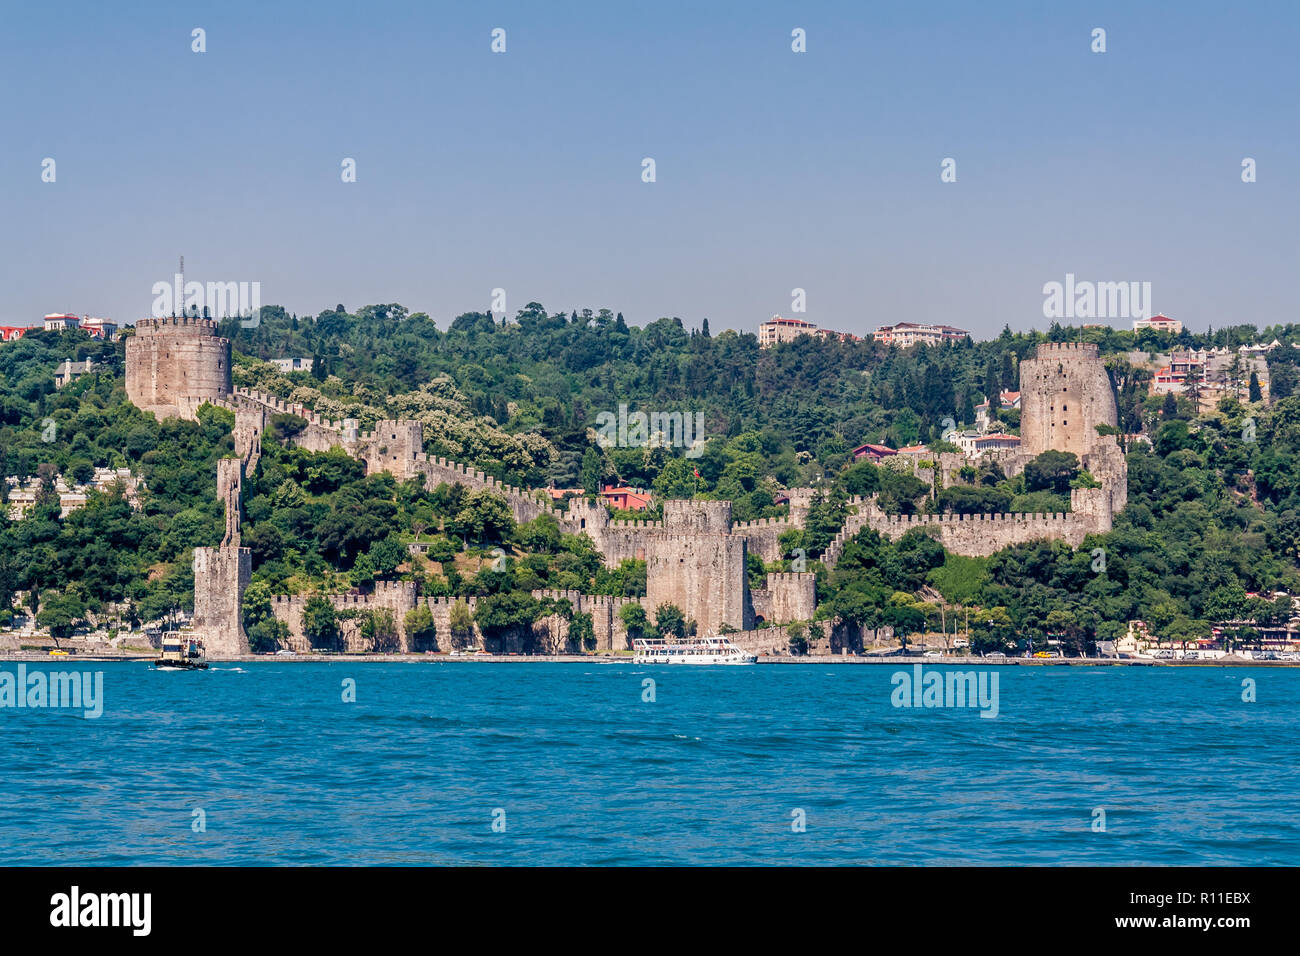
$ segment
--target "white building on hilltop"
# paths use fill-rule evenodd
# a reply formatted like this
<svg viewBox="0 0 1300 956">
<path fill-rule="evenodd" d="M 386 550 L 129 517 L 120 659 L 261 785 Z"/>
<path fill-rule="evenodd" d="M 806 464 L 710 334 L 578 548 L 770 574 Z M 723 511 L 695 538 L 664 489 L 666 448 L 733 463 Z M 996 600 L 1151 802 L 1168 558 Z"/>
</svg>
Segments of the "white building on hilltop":
<svg viewBox="0 0 1300 956">
<path fill-rule="evenodd" d="M 1184 328 L 1181 322 L 1160 314 L 1146 318 L 1137 319 L 1133 321 L 1133 330 L 1137 332 L 1147 329 L 1175 334 L 1180 334 Z"/>
</svg>

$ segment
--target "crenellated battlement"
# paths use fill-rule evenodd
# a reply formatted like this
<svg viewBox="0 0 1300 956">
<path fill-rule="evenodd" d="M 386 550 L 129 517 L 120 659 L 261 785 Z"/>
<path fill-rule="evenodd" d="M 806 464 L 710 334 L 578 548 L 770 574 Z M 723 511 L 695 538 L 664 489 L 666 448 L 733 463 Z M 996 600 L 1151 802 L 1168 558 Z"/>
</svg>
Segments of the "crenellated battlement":
<svg viewBox="0 0 1300 956">
<path fill-rule="evenodd" d="M 232 391 L 236 397 L 261 406 L 270 411 L 285 414 L 292 414 L 302 418 L 309 423 L 342 435 L 343 429 L 341 423 L 324 418 L 310 408 L 299 403 L 292 403 L 287 400 L 263 391 L 237 387 Z"/>
<path fill-rule="evenodd" d="M 576 613 L 592 609 L 621 608 L 624 604 L 641 602 L 640 598 L 623 596 L 588 594 L 575 589 L 538 589 L 530 592 L 535 599 L 569 600 Z"/>
<path fill-rule="evenodd" d="M 848 542 L 866 527 L 895 540 L 913 529 L 932 529 L 947 551 L 968 556 L 986 556 L 1011 545 L 1042 539 L 1063 540 L 1077 548 L 1089 534 L 1104 533 L 1111 528 L 1110 491 L 1104 488 L 1090 489 L 1073 489 L 1071 496 L 1072 511 L 1067 513 L 1015 513 L 916 515 L 891 515 L 883 513 L 872 499 L 866 502 L 857 515 L 851 516 L 823 554 L 822 561 L 827 567 L 834 567 Z"/>
<path fill-rule="evenodd" d="M 695 531 L 710 533 L 725 533 L 730 531 L 732 526 L 732 501 L 722 501 L 683 499 L 671 499 L 663 501 L 663 526 L 669 530 Z"/>
<path fill-rule="evenodd" d="M 336 605 L 351 606 L 389 605 L 395 603 L 408 603 L 414 606 L 417 587 L 416 583 L 411 581 L 376 581 L 370 593 L 347 592 L 336 594 L 315 595 L 309 594 L 277 595 L 271 598 L 273 605 L 287 608 L 304 606 L 309 599 L 319 596 Z"/>
<path fill-rule="evenodd" d="M 910 528 L 938 524 L 970 523 L 997 524 L 1035 522 L 1046 521 L 1050 522 L 1063 521 L 1072 516 L 1067 513 L 983 513 L 978 514 L 904 515 L 881 515 L 871 521 L 871 526 L 877 530 L 899 526 Z"/>
<path fill-rule="evenodd" d="M 627 604 L 634 603 L 640 603 L 642 599 L 635 597 L 607 595 L 586 595 L 583 599 L 585 605 L 597 608 L 611 608 L 616 610 Z"/>
<path fill-rule="evenodd" d="M 664 529 L 663 521 L 630 519 L 611 519 L 608 523 L 607 528 L 614 530 L 653 530 Z"/>
<path fill-rule="evenodd" d="M 740 546 L 744 541 L 743 537 L 732 535 L 728 533 L 719 533 L 703 532 L 699 533 L 662 531 L 655 534 L 651 540 L 661 550 L 674 547 L 685 549 L 697 543 L 706 542 L 717 544 L 732 542 Z"/>
<path fill-rule="evenodd" d="M 774 528 L 788 529 L 796 526 L 788 516 L 772 517 L 756 519 L 745 522 L 738 522 L 732 525 L 732 533 L 743 533 L 744 531 Z"/>
<path fill-rule="evenodd" d="M 136 336 L 162 334 L 178 331 L 205 333 L 215 336 L 219 324 L 214 319 L 185 315 L 182 316 L 148 317 L 136 321 L 134 327 Z"/>
<path fill-rule="evenodd" d="M 1041 359 L 1048 358 L 1086 358 L 1095 359 L 1099 357 L 1099 348 L 1096 344 L 1075 342 L 1059 342 L 1055 343 L 1041 343 L 1036 346 L 1036 356 Z"/>
<path fill-rule="evenodd" d="M 816 575 L 811 572 L 769 572 L 766 577 L 769 591 L 779 585 L 794 585 L 801 584 L 807 581 L 815 581 Z"/>
<path fill-rule="evenodd" d="M 1082 458 L 1097 444 L 1097 426 L 1118 426 L 1118 412 L 1113 386 L 1097 346 L 1090 343 L 1039 343 L 1033 357 L 1022 360 L 1019 367 L 1021 400 L 1021 449 L 1026 461 L 1048 450 L 1071 452 Z"/>
<path fill-rule="evenodd" d="M 580 602 L 584 600 L 584 596 L 582 592 L 576 589 L 542 589 L 532 591 L 531 594 L 534 598 L 556 600 L 569 600 L 576 608 Z"/>
<path fill-rule="evenodd" d="M 428 596 L 421 599 L 424 603 L 432 609 L 449 609 L 458 602 L 463 601 L 471 611 L 475 609 L 477 604 L 477 597 L 473 596 L 464 597 L 450 596 Z"/>
</svg>

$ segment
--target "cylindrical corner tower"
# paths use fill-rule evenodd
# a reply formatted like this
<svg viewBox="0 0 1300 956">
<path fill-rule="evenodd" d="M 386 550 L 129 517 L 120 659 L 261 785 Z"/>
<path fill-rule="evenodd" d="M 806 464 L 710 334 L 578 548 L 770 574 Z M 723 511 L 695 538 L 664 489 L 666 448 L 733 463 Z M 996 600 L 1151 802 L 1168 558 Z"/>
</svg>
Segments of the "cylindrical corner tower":
<svg viewBox="0 0 1300 956">
<path fill-rule="evenodd" d="M 126 340 L 126 390 L 129 400 L 138 407 L 162 417 L 173 416 L 192 418 L 198 406 L 208 399 L 225 399 L 231 392 L 231 343 L 216 334 L 217 323 L 210 319 L 184 316 L 142 319 L 135 324 L 135 333 Z"/>
</svg>

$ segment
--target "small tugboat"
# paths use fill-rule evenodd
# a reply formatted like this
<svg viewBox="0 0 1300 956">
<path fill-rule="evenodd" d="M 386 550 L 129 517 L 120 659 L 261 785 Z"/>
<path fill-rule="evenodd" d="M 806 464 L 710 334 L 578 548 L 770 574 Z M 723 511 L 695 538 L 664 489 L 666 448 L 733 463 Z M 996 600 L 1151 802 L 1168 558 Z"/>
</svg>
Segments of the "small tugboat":
<svg viewBox="0 0 1300 956">
<path fill-rule="evenodd" d="M 734 665 L 756 664 L 757 654 L 748 654 L 724 637 L 705 636 L 699 639 L 691 639 L 670 643 L 664 639 L 635 639 L 634 644 L 635 650 L 634 663 L 641 664 Z"/>
<path fill-rule="evenodd" d="M 178 631 L 167 631 L 162 638 L 162 648 L 160 656 L 154 663 L 154 670 L 199 670 L 208 669 L 203 643 L 192 636 Z"/>
</svg>

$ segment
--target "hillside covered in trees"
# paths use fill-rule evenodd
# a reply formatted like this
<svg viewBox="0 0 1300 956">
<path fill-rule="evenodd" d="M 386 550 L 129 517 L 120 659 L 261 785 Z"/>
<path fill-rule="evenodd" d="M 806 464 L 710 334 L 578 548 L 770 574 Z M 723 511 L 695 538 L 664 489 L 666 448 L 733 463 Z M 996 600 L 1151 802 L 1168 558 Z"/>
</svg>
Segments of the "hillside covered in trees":
<svg viewBox="0 0 1300 956">
<path fill-rule="evenodd" d="M 937 490 L 912 477 L 850 458 L 856 445 L 937 443 L 946 423 L 971 424 L 977 403 L 1017 385 L 1017 364 L 1041 341 L 1094 341 L 1109 360 L 1124 432 L 1150 438 L 1129 444 L 1129 503 L 1111 531 L 1075 552 L 1061 543 L 1017 546 L 986 559 L 955 557 L 918 532 L 891 544 L 868 530 L 849 543 L 834 571 L 818 570 L 820 614 L 914 631 L 966 613 L 983 647 L 1043 642 L 1049 632 L 1080 647 L 1117 634 L 1136 617 L 1163 635 L 1203 635 L 1214 620 L 1278 621 L 1285 609 L 1246 592 L 1300 591 L 1300 397 L 1296 396 L 1299 326 L 1225 328 L 1206 335 L 1063 328 L 937 348 L 889 349 L 876 344 L 807 338 L 764 351 L 748 332 L 691 330 L 669 317 L 637 329 L 607 310 L 550 314 L 533 302 L 509 320 L 467 313 L 441 329 L 431 317 L 392 304 L 299 317 L 268 307 L 258 328 L 222 323 L 236 350 L 235 383 L 281 395 L 336 419 L 416 418 L 425 423 L 426 449 L 524 486 L 596 489 L 611 481 L 654 489 L 659 498 L 700 496 L 733 500 L 736 520 L 778 515 L 781 489 L 812 486 L 820 490 L 806 529 L 782 543 L 816 558 L 844 522 L 849 495 L 879 492 L 888 511 L 1059 510 L 1073 483 L 1088 480 L 1065 455 L 1009 480 L 994 469 L 971 467 L 970 484 Z M 42 492 L 24 517 L 0 526 L 0 606 L 13 608 L 19 597 L 46 623 L 61 630 L 114 609 L 144 621 L 192 604 L 191 548 L 220 542 L 223 524 L 214 493 L 215 462 L 233 451 L 230 412 L 208 406 L 196 421 L 154 420 L 124 399 L 122 343 L 100 343 L 79 332 L 34 332 L 0 347 L 0 460 L 8 477 L 43 476 Z M 490 596 L 489 609 L 504 624 L 542 612 L 527 592 L 544 586 L 629 595 L 644 593 L 644 564 L 606 570 L 586 538 L 562 534 L 548 517 L 518 528 L 500 499 L 457 486 L 426 489 L 374 474 L 340 453 L 312 454 L 277 442 L 296 427 L 287 415 L 273 423 L 258 473 L 245 490 L 245 543 L 253 549 L 254 577 L 245 616 L 254 639 L 276 637 L 265 606 L 270 594 L 366 587 L 379 578 L 416 579 L 427 594 Z M 1268 354 L 1272 403 L 1225 401 L 1211 415 L 1196 412 L 1189 401 L 1149 396 L 1145 375 L 1127 365 L 1127 352 L 1265 343 L 1287 343 Z M 704 442 L 687 457 L 679 446 L 602 448 L 594 431 L 600 413 L 619 414 L 620 404 L 632 410 L 702 414 Z M 61 517 L 53 476 L 81 481 L 97 467 L 129 468 L 148 485 L 136 512 L 119 490 L 89 493 L 87 506 Z M 59 362 L 91 357 L 97 369 L 56 391 L 52 375 Z M 312 357 L 312 372 L 281 373 L 265 359 Z M 406 554 L 414 539 L 429 545 L 427 555 Z M 1104 571 L 1094 570 L 1096 547 L 1105 551 Z M 1018 412 L 999 413 L 1014 432 Z"/>
</svg>

